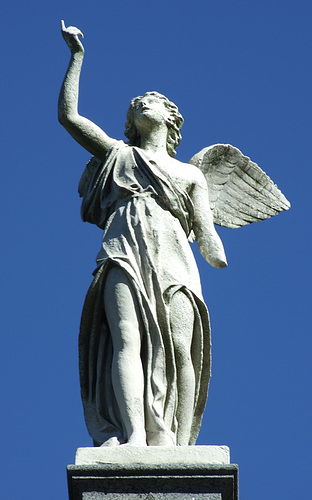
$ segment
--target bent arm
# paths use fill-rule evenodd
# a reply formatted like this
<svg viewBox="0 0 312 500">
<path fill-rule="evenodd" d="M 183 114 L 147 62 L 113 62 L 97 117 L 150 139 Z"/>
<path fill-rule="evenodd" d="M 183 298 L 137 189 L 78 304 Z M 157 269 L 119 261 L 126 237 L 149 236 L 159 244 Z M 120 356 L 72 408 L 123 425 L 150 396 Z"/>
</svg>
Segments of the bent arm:
<svg viewBox="0 0 312 500">
<path fill-rule="evenodd" d="M 58 120 L 77 142 L 92 154 L 101 160 L 103 160 L 107 152 L 113 145 L 116 141 L 108 136 L 102 129 L 89 120 L 78 113 L 79 80 L 84 54 L 84 49 L 78 38 L 78 34 L 72 32 L 77 28 L 66 28 L 62 22 L 62 33 L 65 40 L 71 51 L 71 58 L 60 92 L 58 104 Z"/>
<path fill-rule="evenodd" d="M 212 213 L 209 204 L 209 199 L 208 190 L 205 179 L 200 171 L 198 171 L 197 179 L 196 179 L 191 192 L 191 196 L 194 206 L 194 221 L 193 230 L 197 241 L 198 247 L 202 255 L 209 264 L 216 268 L 223 268 L 227 266 L 227 262 L 223 245 L 221 240 L 214 227 Z"/>
</svg>

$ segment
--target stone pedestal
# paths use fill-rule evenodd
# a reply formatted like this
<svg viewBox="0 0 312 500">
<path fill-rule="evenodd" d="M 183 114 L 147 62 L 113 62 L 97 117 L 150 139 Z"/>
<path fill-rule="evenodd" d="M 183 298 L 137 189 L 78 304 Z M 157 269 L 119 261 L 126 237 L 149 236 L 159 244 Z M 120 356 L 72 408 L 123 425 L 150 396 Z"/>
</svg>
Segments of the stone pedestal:
<svg viewBox="0 0 312 500">
<path fill-rule="evenodd" d="M 238 500 L 238 466 L 229 463 L 229 449 L 224 446 L 192 446 L 190 447 L 151 447 L 141 448 L 127 447 L 105 448 L 81 448 L 77 450 L 76 463 L 68 466 L 69 500 L 76 500 L 182 500 Z"/>
</svg>

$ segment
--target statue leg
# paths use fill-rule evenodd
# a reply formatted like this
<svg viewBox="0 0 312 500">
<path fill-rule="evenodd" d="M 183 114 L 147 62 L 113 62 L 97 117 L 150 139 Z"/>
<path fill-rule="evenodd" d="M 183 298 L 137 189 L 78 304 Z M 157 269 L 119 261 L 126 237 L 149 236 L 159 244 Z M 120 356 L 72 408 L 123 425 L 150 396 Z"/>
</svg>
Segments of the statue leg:
<svg viewBox="0 0 312 500">
<path fill-rule="evenodd" d="M 194 313 L 192 304 L 188 297 L 182 292 L 178 291 L 173 296 L 171 304 L 171 313 L 170 320 L 177 370 L 177 382 L 178 396 L 177 419 L 178 423 L 177 442 L 178 445 L 188 445 L 189 443 L 193 414 L 195 390 L 195 376 L 191 356 L 191 346 L 193 334 L 194 320 Z"/>
<path fill-rule="evenodd" d="M 143 369 L 140 355 L 141 349 L 141 324 L 140 313 L 136 298 L 133 292 L 127 275 L 117 266 L 110 269 L 106 279 L 104 293 L 104 305 L 107 319 L 112 338 L 113 348 L 112 373 L 112 382 L 127 437 L 127 444 L 135 446 L 146 446 L 143 397 L 144 391 L 144 382 Z"/>
</svg>

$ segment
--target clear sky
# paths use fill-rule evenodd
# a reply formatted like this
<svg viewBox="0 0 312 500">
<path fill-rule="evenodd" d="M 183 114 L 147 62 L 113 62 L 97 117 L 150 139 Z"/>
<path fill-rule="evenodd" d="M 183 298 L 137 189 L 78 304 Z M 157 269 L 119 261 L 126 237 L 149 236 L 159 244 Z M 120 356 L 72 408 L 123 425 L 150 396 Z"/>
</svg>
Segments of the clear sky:
<svg viewBox="0 0 312 500">
<path fill-rule="evenodd" d="M 203 0 L 113 1 L 56 0 L 52 2 L 18 1 L 2 6 L 1 47 L 2 145 L 1 248 L 1 460 L 1 496 L 7 500 L 67 500 L 66 465 L 73 463 L 76 447 L 92 445 L 84 424 L 79 388 L 77 340 L 82 303 L 91 280 L 102 232 L 95 226 L 81 223 L 77 184 L 89 156 L 56 121 L 57 96 L 70 56 L 60 33 L 60 18 L 84 31 L 85 59 L 81 82 L 80 111 L 101 126 L 111 136 L 122 140 L 126 111 L 131 98 L 148 90 L 158 90 L 177 104 L 185 119 L 177 158 L 186 162 L 203 147 L 219 142 L 233 144 L 259 164 L 274 180 L 292 204 L 291 210 L 271 219 L 236 230 L 218 229 L 228 255 L 229 267 L 224 270 L 212 269 L 197 253 L 204 295 L 212 317 L 213 371 L 208 400 L 198 444 L 229 445 L 232 463 L 239 463 L 241 500 L 264 500 L 307 498 L 311 480 L 311 248 L 311 3 L 307 0 Z"/>
</svg>

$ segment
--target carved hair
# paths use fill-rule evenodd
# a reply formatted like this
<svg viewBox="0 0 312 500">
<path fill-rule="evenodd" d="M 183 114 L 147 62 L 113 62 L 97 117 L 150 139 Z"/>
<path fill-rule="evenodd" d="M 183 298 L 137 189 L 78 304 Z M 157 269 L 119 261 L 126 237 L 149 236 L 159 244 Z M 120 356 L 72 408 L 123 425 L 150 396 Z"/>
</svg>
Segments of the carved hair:
<svg viewBox="0 0 312 500">
<path fill-rule="evenodd" d="M 134 123 L 134 109 L 143 97 L 151 95 L 163 100 L 165 105 L 170 113 L 169 119 L 166 122 L 168 130 L 167 139 L 167 151 L 170 156 L 174 157 L 176 153 L 175 149 L 179 144 L 181 140 L 181 128 L 184 120 L 181 114 L 180 114 L 176 105 L 170 101 L 163 95 L 154 91 L 152 92 L 146 92 L 143 96 L 139 96 L 132 99 L 127 114 L 127 121 L 125 125 L 125 130 L 124 134 L 129 140 L 130 144 L 136 146 L 140 146 L 140 137 Z"/>
</svg>

